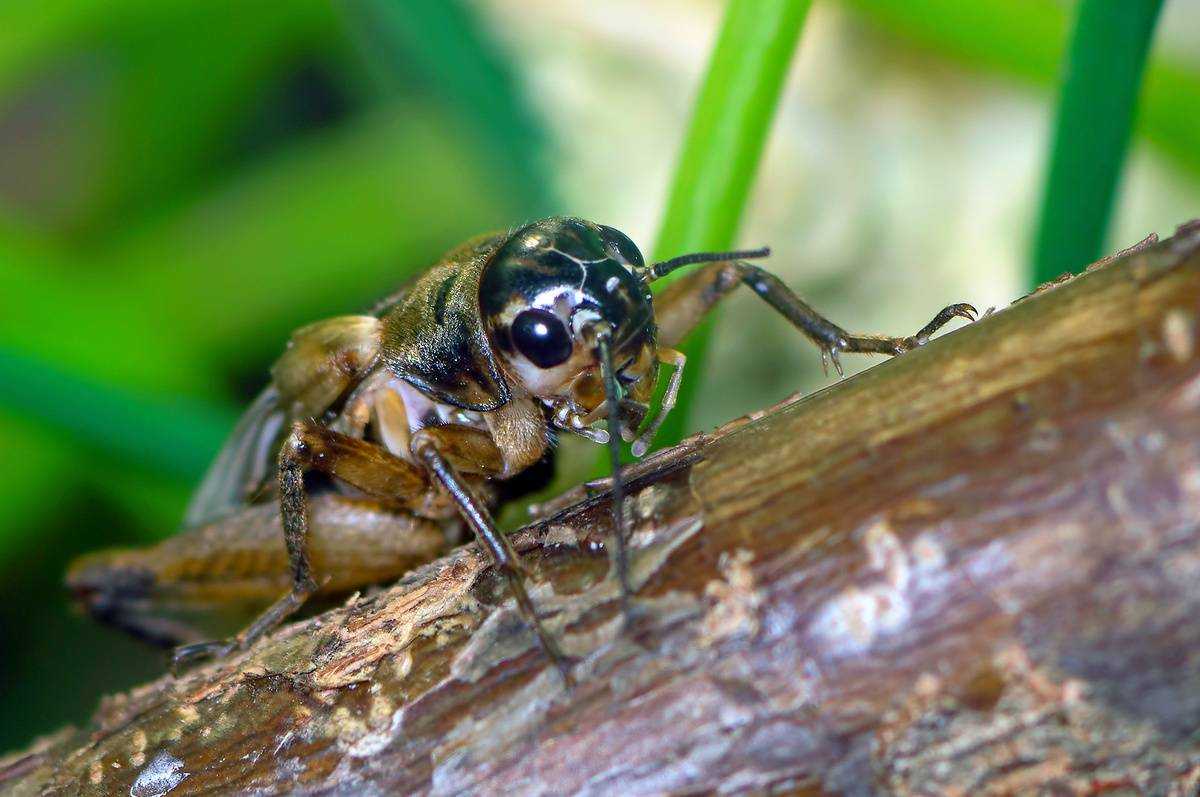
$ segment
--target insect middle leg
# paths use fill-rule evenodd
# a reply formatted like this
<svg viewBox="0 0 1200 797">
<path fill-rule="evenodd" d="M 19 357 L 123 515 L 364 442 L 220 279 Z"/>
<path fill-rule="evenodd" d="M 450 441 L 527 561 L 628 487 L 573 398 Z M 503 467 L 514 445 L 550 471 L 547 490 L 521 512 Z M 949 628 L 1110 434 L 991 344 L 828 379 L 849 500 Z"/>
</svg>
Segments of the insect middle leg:
<svg viewBox="0 0 1200 797">
<path fill-rule="evenodd" d="M 504 455 L 489 435 L 474 428 L 456 425 L 423 428 L 414 435 L 411 446 L 414 453 L 459 505 L 460 512 L 495 565 L 502 573 L 521 613 L 534 631 L 540 645 L 568 685 L 574 683 L 564 658 L 556 643 L 541 624 L 523 583 L 525 572 L 516 553 L 507 538 L 498 531 L 485 505 L 477 499 L 461 478 L 460 471 L 500 476 L 505 472 Z"/>
<path fill-rule="evenodd" d="M 764 269 L 742 260 L 711 264 L 671 284 L 655 300 L 660 340 L 667 346 L 674 346 L 695 326 L 714 305 L 740 284 L 746 285 L 787 319 L 819 348 L 824 365 L 832 362 L 837 372 L 842 374 L 839 352 L 886 354 L 894 356 L 922 345 L 939 329 L 955 317 L 974 320 L 977 310 L 965 302 L 947 306 L 913 336 L 901 337 L 850 333 L 825 317 L 799 297 L 777 277 Z"/>
</svg>

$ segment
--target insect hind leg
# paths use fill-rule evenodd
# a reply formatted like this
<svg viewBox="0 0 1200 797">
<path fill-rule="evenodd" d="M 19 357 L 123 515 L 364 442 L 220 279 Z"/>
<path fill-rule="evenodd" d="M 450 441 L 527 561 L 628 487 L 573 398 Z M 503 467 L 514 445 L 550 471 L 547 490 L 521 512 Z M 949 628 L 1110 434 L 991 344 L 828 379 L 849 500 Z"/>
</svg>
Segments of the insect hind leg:
<svg viewBox="0 0 1200 797">
<path fill-rule="evenodd" d="M 284 443 L 279 454 L 278 480 L 280 491 L 279 502 L 292 582 L 291 589 L 277 600 L 248 627 L 232 639 L 199 642 L 175 648 L 172 658 L 172 668 L 177 671 L 192 662 L 209 658 L 220 658 L 237 649 L 245 649 L 296 611 L 318 588 L 312 574 L 307 542 L 308 534 L 307 504 L 303 482 L 309 451 L 304 442 L 302 428 L 296 427 Z"/>
<path fill-rule="evenodd" d="M 312 421 L 300 421 L 295 424 L 280 449 L 278 464 L 279 508 L 291 577 L 291 588 L 240 633 L 231 639 L 188 644 L 175 650 L 172 665 L 176 670 L 196 660 L 225 656 L 235 650 L 247 649 L 301 607 L 319 587 L 313 573 L 309 552 L 309 529 L 308 506 L 303 477 L 309 469 L 320 469 L 368 493 L 420 505 L 430 486 L 422 470 L 365 441 L 332 431 Z"/>
<path fill-rule="evenodd" d="M 102 553 L 83 560 L 68 573 L 67 586 L 77 607 L 98 622 L 121 631 L 137 639 L 159 648 L 168 649 L 200 638 L 200 632 L 188 624 L 165 616 L 156 611 L 156 575 L 150 570 L 126 564 L 109 561 L 109 554 Z M 128 556 L 128 552 L 116 552 L 111 556 Z"/>
</svg>

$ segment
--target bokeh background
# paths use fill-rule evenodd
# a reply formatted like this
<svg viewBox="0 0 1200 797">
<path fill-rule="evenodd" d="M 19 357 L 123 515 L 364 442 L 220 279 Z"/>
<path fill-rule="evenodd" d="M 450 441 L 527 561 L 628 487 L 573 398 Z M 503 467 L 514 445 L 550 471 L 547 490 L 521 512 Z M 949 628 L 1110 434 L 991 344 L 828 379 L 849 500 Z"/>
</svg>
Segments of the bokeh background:
<svg viewBox="0 0 1200 797">
<path fill-rule="evenodd" d="M 174 532 L 190 490 L 293 328 L 318 317 L 360 310 L 465 237 L 550 213 L 579 214 L 618 227 L 652 250 L 688 122 L 725 6 L 716 0 L 337 0 L 105 0 L 10 0 L 0 6 L 0 442 L 0 751 L 88 714 L 98 697 L 162 672 L 161 656 L 72 614 L 59 583 L 72 556 L 98 547 L 149 542 Z M 773 246 L 772 268 L 837 321 L 863 331 L 911 332 L 949 301 L 1003 306 L 1037 281 L 1035 245 L 1060 86 L 1077 5 L 1055 0 L 816 0 L 808 16 L 737 238 L 738 244 Z M 1200 2 L 1168 0 L 1158 18 L 1138 116 L 1103 245 L 1111 251 L 1200 215 Z M 827 385 L 814 351 L 750 295 L 729 300 L 706 364 L 688 375 L 698 385 L 688 427 L 703 429 L 791 394 Z M 596 454 L 574 448 L 563 467 L 564 482 L 587 471 Z"/>
</svg>

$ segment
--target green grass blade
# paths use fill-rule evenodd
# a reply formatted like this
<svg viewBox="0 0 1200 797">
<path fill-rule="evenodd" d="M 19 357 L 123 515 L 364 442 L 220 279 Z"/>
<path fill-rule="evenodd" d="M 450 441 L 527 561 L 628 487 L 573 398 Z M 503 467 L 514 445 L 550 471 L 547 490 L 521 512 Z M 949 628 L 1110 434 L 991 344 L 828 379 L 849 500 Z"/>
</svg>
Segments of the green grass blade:
<svg viewBox="0 0 1200 797">
<path fill-rule="evenodd" d="M 126 293 L 123 302 L 117 298 L 121 286 L 114 286 L 105 268 L 96 266 L 99 257 L 84 258 L 64 252 L 21 230 L 0 215 L 0 290 L 8 299 L 0 313 L 0 344 L 84 377 L 143 390 L 153 389 L 204 392 L 212 379 L 197 370 L 193 361 L 159 328 L 149 326 L 137 316 L 136 308 L 147 304 L 145 298 Z"/>
<path fill-rule="evenodd" d="M 1043 85 L 1051 84 L 1060 62 L 1067 28 L 1067 19 L 1060 4 L 1043 0 L 923 0 L 842 0 L 846 5 L 859 10 L 892 38 L 899 36 L 933 53 L 949 57 L 968 67 Z"/>
<path fill-rule="evenodd" d="M 811 0 L 732 0 L 729 4 L 685 140 L 654 254 L 657 260 L 691 251 L 727 248 L 732 245 L 792 58 Z M 711 318 L 691 334 L 684 348 L 693 378 L 684 380 L 677 407 L 659 434 L 658 445 L 677 442 L 684 435 L 697 381 L 694 375 L 703 369 L 712 322 Z"/>
<path fill-rule="evenodd" d="M 1125 159 L 1145 61 L 1162 0 L 1081 0 L 1061 91 L 1039 226 L 1036 236 L 1032 277 L 1035 284 L 1052 279 L 1066 271 L 1075 271 L 1098 258 L 1103 248 L 1115 192 Z"/>
</svg>

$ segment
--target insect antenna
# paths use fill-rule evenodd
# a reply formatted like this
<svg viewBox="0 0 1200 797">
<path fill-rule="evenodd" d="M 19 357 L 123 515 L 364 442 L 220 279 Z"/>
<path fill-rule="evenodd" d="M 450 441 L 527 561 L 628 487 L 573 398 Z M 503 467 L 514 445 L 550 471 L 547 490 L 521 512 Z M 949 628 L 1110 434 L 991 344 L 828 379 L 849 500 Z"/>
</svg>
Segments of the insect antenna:
<svg viewBox="0 0 1200 797">
<path fill-rule="evenodd" d="M 643 276 L 648 282 L 662 277 L 680 268 L 699 263 L 705 263 L 764 258 L 770 255 L 770 247 L 763 247 L 758 249 L 748 250 L 738 250 L 719 252 L 703 252 L 687 254 L 652 264 L 643 271 Z"/>
<path fill-rule="evenodd" d="M 611 329 L 602 329 L 597 336 L 597 353 L 600 364 L 605 393 L 608 416 L 608 447 L 612 478 L 611 505 L 614 541 L 610 558 L 617 574 L 621 592 L 621 608 L 626 626 L 630 625 L 632 620 L 631 589 L 629 578 L 623 503 L 624 499 L 624 487 L 622 479 L 620 420 L 620 402 L 621 390 L 613 364 Z"/>
</svg>

